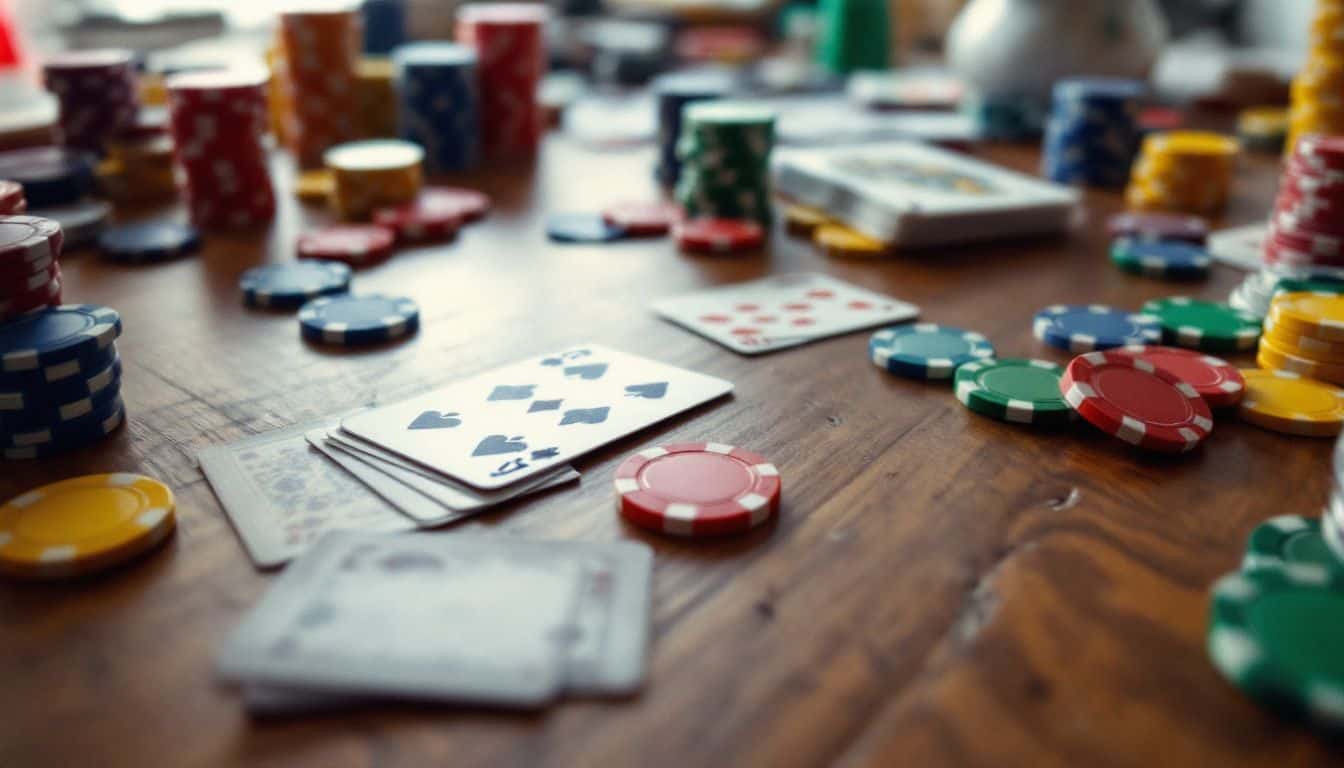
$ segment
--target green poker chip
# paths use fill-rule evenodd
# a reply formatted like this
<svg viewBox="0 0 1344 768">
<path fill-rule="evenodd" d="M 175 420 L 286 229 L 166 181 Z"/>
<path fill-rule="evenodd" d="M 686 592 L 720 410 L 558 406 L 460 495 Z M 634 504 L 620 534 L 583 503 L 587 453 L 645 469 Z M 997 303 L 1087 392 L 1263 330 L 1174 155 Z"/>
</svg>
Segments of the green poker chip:
<svg viewBox="0 0 1344 768">
<path fill-rule="evenodd" d="M 1344 568 L 1344 563 L 1333 552 L 1324 536 L 1322 518 L 1286 515 L 1272 518 L 1258 525 L 1251 533 L 1241 565 L 1242 572 L 1281 569 L 1314 571 L 1318 577 L 1324 577 L 1334 570 Z"/>
<path fill-rule="evenodd" d="M 1344 295 L 1344 282 L 1325 278 L 1280 278 L 1276 283 L 1273 290 L 1274 296 L 1284 293 L 1302 292 L 1329 293 L 1340 295 Z"/>
<path fill-rule="evenodd" d="M 965 363 L 955 370 L 955 391 L 957 399 L 971 411 L 1007 422 L 1055 426 L 1076 420 L 1076 414 L 1061 394 L 1060 383 L 1064 370 L 1061 366 L 1046 361 L 1027 359 L 1003 359 Z"/>
<path fill-rule="evenodd" d="M 1338 651 L 1344 644 L 1344 574 L 1337 570 L 1326 575 L 1309 570 L 1268 569 L 1224 576 L 1213 587 L 1206 648 L 1213 666 L 1229 681 L 1251 697 L 1282 714 L 1304 718 L 1331 732 L 1344 732 L 1344 655 Z"/>
<path fill-rule="evenodd" d="M 1158 318 L 1166 343 L 1202 351 L 1217 352 L 1253 351 L 1261 334 L 1261 320 L 1251 313 L 1222 303 L 1197 300 L 1186 297 L 1170 297 L 1147 302 L 1143 307 L 1143 313 Z"/>
</svg>

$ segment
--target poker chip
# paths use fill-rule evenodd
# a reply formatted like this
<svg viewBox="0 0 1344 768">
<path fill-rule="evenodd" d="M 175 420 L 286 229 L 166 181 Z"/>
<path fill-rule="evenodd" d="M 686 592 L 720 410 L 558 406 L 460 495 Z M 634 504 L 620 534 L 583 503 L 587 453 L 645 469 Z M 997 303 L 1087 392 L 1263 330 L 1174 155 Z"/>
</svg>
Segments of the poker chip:
<svg viewBox="0 0 1344 768">
<path fill-rule="evenodd" d="M 1259 524 L 1251 533 L 1241 565 L 1242 572 L 1247 573 L 1263 570 L 1289 570 L 1319 578 L 1327 577 L 1331 572 L 1344 567 L 1344 563 L 1334 555 L 1322 532 L 1322 518 L 1296 515 L 1284 515 L 1271 518 Z"/>
<path fill-rule="evenodd" d="M 1109 350 L 1115 354 L 1126 355 L 1149 363 L 1175 376 L 1193 387 L 1211 408 L 1229 407 L 1240 402 L 1245 390 L 1245 382 L 1240 372 L 1229 363 L 1219 358 L 1186 349 L 1163 346 L 1128 346 Z"/>
<path fill-rule="evenodd" d="M 26 271 L 33 272 L 33 265 L 44 260 L 48 263 L 59 257 L 63 244 L 63 237 L 59 224 L 49 219 L 35 216 L 0 216 L 0 268 L 8 270 L 17 263 L 27 265 Z"/>
<path fill-rule="evenodd" d="M 122 376 L 122 365 L 114 345 L 105 354 L 84 360 L 77 359 L 27 372 L 26 379 L 14 374 L 0 381 L 0 418 L 7 412 L 26 412 L 44 410 L 59 410 L 65 404 L 97 396 L 116 386 Z"/>
<path fill-rule="evenodd" d="M 820 209 L 797 205 L 789 205 L 784 208 L 783 215 L 787 234 L 799 237 L 811 238 L 818 227 L 831 221 L 829 214 L 825 211 Z"/>
<path fill-rule="evenodd" d="M 422 189 L 415 202 L 419 208 L 432 211 L 455 214 L 468 224 L 484 218 L 490 211 L 492 204 L 490 197 L 484 193 L 472 189 L 441 186 L 433 186 Z"/>
<path fill-rule="evenodd" d="M 11 215 L 23 213 L 26 208 L 26 200 L 22 185 L 16 182 L 5 179 L 0 179 L 0 215 Z"/>
<path fill-rule="evenodd" d="M 869 346 L 870 359 L 877 367 L 902 376 L 921 379 L 950 379 L 959 366 L 993 357 L 995 349 L 983 335 L 958 328 L 927 323 L 917 323 L 878 330 L 870 337 Z"/>
<path fill-rule="evenodd" d="M 1300 335 L 1279 326 L 1272 320 L 1267 319 L 1264 324 L 1261 345 L 1267 342 L 1291 354 L 1306 358 L 1312 361 L 1344 365 L 1344 342 L 1336 342 L 1322 341 L 1309 336 Z"/>
<path fill-rule="evenodd" d="M 38 433 L 48 429 L 62 430 L 67 425 L 88 419 L 94 414 L 100 414 L 103 419 L 116 410 L 121 384 L 119 363 L 108 370 L 112 375 L 101 378 L 97 391 L 71 400 L 46 404 L 32 404 L 21 410 L 6 409 L 0 406 L 0 445 L 16 435 Z"/>
<path fill-rule="evenodd" d="M 37 370 L 41 367 L 78 359 L 108 348 L 121 333 L 120 315 L 115 310 L 95 305 L 61 305 L 41 312 L 26 314 L 0 326 L 0 376 Z"/>
<path fill-rule="evenodd" d="M 295 181 L 295 196 L 303 202 L 323 204 L 327 203 L 334 190 L 335 183 L 330 171 L 323 169 L 310 169 L 299 174 Z"/>
<path fill-rule="evenodd" d="M 1108 233 L 1114 238 L 1126 237 L 1140 240 L 1177 241 L 1187 242 L 1197 245 L 1204 245 L 1209 234 L 1209 226 L 1206 220 L 1198 216 L 1153 212 L 1126 212 L 1112 215 L 1107 221 Z"/>
<path fill-rule="evenodd" d="M 1234 138 L 1215 133 L 1179 130 L 1151 133 L 1143 139 L 1139 156 L 1132 165 L 1125 195 L 1127 207 L 1140 212 L 1173 212 L 1200 215 L 1216 214 L 1224 208 L 1229 197 L 1240 147 Z"/>
<path fill-rule="evenodd" d="M 560 213 L 548 215 L 546 223 L 546 234 L 552 241 L 560 243 L 603 243 L 615 241 L 624 237 L 624 230 L 608 222 L 600 213 Z"/>
<path fill-rule="evenodd" d="M 614 481 L 619 512 L 628 521 L 643 528 L 671 535 L 695 537 L 742 533 L 766 522 L 778 514 L 781 495 L 781 480 L 777 468 L 758 454 L 726 444 L 710 443 L 685 443 L 645 449 L 627 458 L 617 468 Z"/>
<path fill-rule="evenodd" d="M 1344 670 L 1339 666 L 1337 649 L 1344 638 L 1344 579 L 1335 573 L 1326 574 L 1298 569 L 1263 570 L 1226 575 L 1213 586 L 1206 649 L 1215 668 L 1231 683 L 1251 697 L 1283 714 L 1303 717 L 1320 726 L 1336 731 L 1344 726 Z"/>
<path fill-rule="evenodd" d="M 82 198 L 92 190 L 94 160 L 92 155 L 78 150 L 58 147 L 38 147 L 0 152 L 0 177 L 21 184 L 28 207 L 46 207 L 67 204 Z"/>
<path fill-rule="evenodd" d="M 1185 453 L 1197 447 L 1212 431 L 1213 423 L 1209 407 L 1194 387 L 1165 370 L 1133 356 L 1111 352 L 1092 352 L 1077 356 L 1068 365 L 1060 383 L 1060 390 L 1069 404 L 1087 421 L 1102 431 L 1134 446 L 1162 453 Z"/>
<path fill-rule="evenodd" d="M 679 204 L 668 202 L 624 202 L 609 206 L 602 211 L 602 216 L 607 223 L 623 231 L 627 237 L 655 237 L 667 234 L 675 223 L 682 218 L 683 212 Z"/>
<path fill-rule="evenodd" d="M 351 278 L 351 269 L 344 264 L 323 261 L 273 264 L 247 269 L 240 278 L 239 286 L 243 293 L 244 305 L 266 308 L 297 308 L 318 297 L 344 293 L 348 291 Z"/>
<path fill-rule="evenodd" d="M 404 205 L 415 200 L 422 189 L 424 149 L 415 143 L 393 139 L 374 139 L 339 144 L 328 149 L 323 156 L 324 164 L 332 173 L 334 187 L 330 200 L 337 215 L 346 220 L 366 220 L 379 208 Z"/>
<path fill-rule="evenodd" d="M 191 254 L 199 250 L 201 243 L 199 232 L 193 226 L 169 222 L 156 221 L 113 227 L 103 232 L 98 240 L 102 258 L 119 263 L 153 263 L 167 261 Z"/>
<path fill-rule="evenodd" d="M 769 158 L 774 143 L 776 115 L 771 109 L 736 101 L 710 100 L 691 103 L 684 110 L 680 135 L 675 148 L 678 160 L 683 164 L 674 191 L 675 198 L 692 218 L 751 220 L 763 227 L 769 227 L 773 220 L 773 208 L 769 176 Z"/>
<path fill-rule="evenodd" d="M 456 12 L 456 35 L 458 40 L 474 48 L 477 56 L 475 69 L 479 107 L 479 127 L 473 130 L 479 135 L 486 160 L 535 156 L 545 122 L 544 110 L 535 96 L 547 63 L 544 31 L 549 12 L 546 6 L 538 4 L 502 3 L 463 4 Z"/>
<path fill-rule="evenodd" d="M 392 255 L 395 238 L 394 232 L 386 227 L 376 225 L 333 225 L 299 235 L 296 245 L 297 256 L 301 259 L 310 259 L 343 263 L 355 268 L 383 262 Z"/>
<path fill-rule="evenodd" d="M 1152 344 L 1161 341 L 1161 328 L 1157 318 L 1150 315 L 1126 312 L 1103 305 L 1053 305 L 1036 314 L 1033 323 L 1033 332 L 1036 338 L 1058 348 L 1077 353 L 1123 346 Z"/>
<path fill-rule="evenodd" d="M 1268 106 L 1245 109 L 1239 113 L 1237 123 L 1237 136 L 1241 143 L 1250 150 L 1272 153 L 1277 153 L 1283 150 L 1289 127 L 1289 111 L 1283 107 Z"/>
<path fill-rule="evenodd" d="M 1053 87 L 1051 116 L 1045 126 L 1042 150 L 1042 173 L 1050 180 L 1064 184 L 1082 184 L 1113 188 L 1123 187 L 1142 136 L 1137 119 L 1141 100 L 1148 89 L 1143 81 L 1112 78 L 1070 78 L 1057 81 Z"/>
<path fill-rule="evenodd" d="M 302 336 L 309 341 L 344 346 L 371 344 L 407 336 L 415 332 L 420 324 L 418 306 L 410 299 L 373 294 L 369 295 L 349 295 L 314 299 L 303 306 L 298 315 Z"/>
<path fill-rule="evenodd" d="M 108 436 L 125 422 L 125 405 L 118 394 L 104 408 L 72 420 L 21 433 L 0 434 L 0 455 L 6 460 L 28 460 L 49 457 L 86 447 Z"/>
<path fill-rule="evenodd" d="M 1277 296 L 1272 300 L 1268 319 L 1288 332 L 1329 342 L 1344 342 L 1344 296 L 1328 293 L 1290 293 Z"/>
<path fill-rule="evenodd" d="M 1344 173 L 1344 139 L 1338 136 L 1319 134 L 1311 134 L 1300 138 L 1294 147 L 1296 157 L 1316 170 L 1337 173 Z"/>
<path fill-rule="evenodd" d="M 43 486 L 9 500 L 0 510 L 0 572 L 22 579 L 59 579 L 91 574 L 123 564 L 145 553 L 168 538 L 175 529 L 175 501 L 170 488 L 158 481 L 141 475 L 117 473 L 78 477 Z"/>
<path fill-rule="evenodd" d="M 1046 361 L 1026 359 L 1005 359 L 968 362 L 958 367 L 955 373 L 955 391 L 957 399 L 971 411 L 1006 422 L 1055 426 L 1073 421 L 1077 416 L 1060 393 L 1060 382 L 1063 372 L 1062 367 Z"/>
<path fill-rule="evenodd" d="M 1277 370 L 1243 369 L 1241 372 L 1246 384 L 1246 392 L 1240 405 L 1239 414 L 1243 420 L 1269 430 L 1300 436 L 1328 437 L 1338 435 L 1344 423 L 1344 390 L 1326 383 L 1302 377 L 1290 371 Z"/>
<path fill-rule="evenodd" d="M 405 243 L 437 242 L 453 239 L 465 221 L 466 210 L 450 198 L 443 198 L 437 195 L 421 193 L 414 201 L 400 206 L 377 208 L 373 213 L 373 222 L 394 232 L 398 241 Z"/>
<path fill-rule="evenodd" d="M 394 112 L 400 137 L 425 147 L 425 165 L 428 172 L 436 174 L 461 171 L 474 167 L 479 159 L 479 130 L 480 95 L 477 82 L 478 57 L 470 47 L 451 43 L 421 41 L 398 46 L 392 55 L 394 84 L 392 97 L 396 102 Z"/>
<path fill-rule="evenodd" d="M 885 244 L 842 225 L 831 223 L 825 223 L 816 227 L 812 233 L 813 241 L 829 256 L 839 258 L 878 258 L 889 254 L 889 250 Z"/>
<path fill-rule="evenodd" d="M 1206 351 L 1240 351 L 1254 348 L 1261 333 L 1261 320 L 1251 313 L 1236 309 L 1226 304 L 1196 300 L 1185 297 L 1170 297 L 1148 302 L 1143 306 L 1144 313 L 1156 317 L 1160 323 L 1165 341 L 1184 347 Z"/>
<path fill-rule="evenodd" d="M 699 218 L 686 219 L 674 227 L 674 234 L 679 248 L 684 252 L 717 254 L 740 253 L 756 251 L 764 245 L 765 233 L 763 227 L 754 221 L 742 219 Z"/>
<path fill-rule="evenodd" d="M 1208 275 L 1212 260 L 1208 253 L 1199 246 L 1176 241 L 1158 241 L 1127 238 L 1119 238 L 1112 242 L 1110 253 L 1112 263 L 1125 272 L 1153 277 L 1173 279 L 1199 279 Z"/>
<path fill-rule="evenodd" d="M 99 200 L 86 199 L 64 206 L 31 210 L 32 215 L 41 217 L 54 221 L 60 226 L 63 235 L 62 250 L 64 252 L 96 242 L 112 212 L 112 207 L 109 203 Z"/>
<path fill-rule="evenodd" d="M 1311 378 L 1337 384 L 1344 384 L 1344 364 L 1334 364 L 1319 361 L 1297 354 L 1297 350 L 1279 346 L 1274 339 L 1262 338 L 1258 348 L 1256 358 L 1257 364 L 1266 369 L 1290 371 Z"/>
</svg>

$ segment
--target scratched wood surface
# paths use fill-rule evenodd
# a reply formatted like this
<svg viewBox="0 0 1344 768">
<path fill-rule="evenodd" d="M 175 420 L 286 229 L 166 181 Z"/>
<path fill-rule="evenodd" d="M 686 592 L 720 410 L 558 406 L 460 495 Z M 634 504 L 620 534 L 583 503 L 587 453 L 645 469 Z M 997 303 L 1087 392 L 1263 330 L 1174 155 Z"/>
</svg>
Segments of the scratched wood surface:
<svg viewBox="0 0 1344 768">
<path fill-rule="evenodd" d="M 40 766 L 815 765 L 1313 765 L 1332 757 L 1304 730 L 1275 719 L 1221 680 L 1205 660 L 1207 585 L 1237 564 L 1249 529 L 1274 513 L 1317 513 L 1327 495 L 1329 441 L 1279 436 L 1222 416 L 1208 445 L 1184 459 L 1146 457 L 1089 428 L 1049 435 L 979 417 L 958 405 L 948 386 L 896 379 L 870 364 L 863 332 L 757 358 L 744 358 L 655 318 L 647 304 L 667 294 L 788 271 L 818 270 L 920 304 L 925 318 L 987 333 L 1003 356 L 1068 357 L 1033 340 L 1029 322 L 1039 307 L 1058 302 L 1099 302 L 1125 307 L 1180 292 L 1221 300 L 1241 275 L 1221 265 L 1206 283 L 1181 286 L 1122 274 L 1108 264 L 1103 223 L 1119 195 L 1089 193 L 1085 223 L 1069 237 L 942 249 L 876 263 L 831 260 L 777 231 L 767 256 L 689 258 L 664 240 L 593 247 L 552 245 L 543 236 L 543 215 L 652 194 L 648 150 L 593 152 L 553 138 L 533 171 L 501 171 L 468 181 L 494 195 L 495 213 L 446 247 L 409 252 L 355 277 L 355 289 L 407 294 L 422 306 L 424 328 L 406 344 L 367 353 L 337 354 L 301 343 L 293 316 L 250 312 L 241 306 L 235 278 L 247 266 L 288 255 L 303 212 L 289 199 L 271 238 L 214 237 L 200 257 L 146 269 L 104 265 L 87 251 L 64 258 L 68 300 L 110 305 L 121 311 L 129 425 L 99 447 L 56 460 L 0 466 L 0 496 L 86 472 L 133 470 L 163 478 L 179 495 L 180 531 L 167 549 L 111 577 L 65 586 L 0 586 L 0 767 Z M 193 457 L 204 447 L 372 402 L 400 398 L 519 357 L 592 340 L 733 380 L 735 396 L 615 444 L 578 462 L 582 484 L 493 511 L 460 528 L 569 539 L 648 541 L 656 550 L 651 674 L 644 694 L 628 701 L 566 701 L 535 715 L 447 707 L 380 706 L 280 723 L 251 722 L 233 692 L 215 685 L 209 669 L 215 648 L 273 578 L 253 570 Z M 779 464 L 785 483 L 780 522 L 741 538 L 696 544 L 659 538 L 622 524 L 612 508 L 611 474 L 621 457 L 652 442 L 710 439 L 752 447 Z M 1245 162 L 1225 224 L 1261 219 L 1275 188 L 1272 160 Z M 997 146 L 981 153 L 1027 171 L 1036 167 L 1033 149 Z"/>
</svg>

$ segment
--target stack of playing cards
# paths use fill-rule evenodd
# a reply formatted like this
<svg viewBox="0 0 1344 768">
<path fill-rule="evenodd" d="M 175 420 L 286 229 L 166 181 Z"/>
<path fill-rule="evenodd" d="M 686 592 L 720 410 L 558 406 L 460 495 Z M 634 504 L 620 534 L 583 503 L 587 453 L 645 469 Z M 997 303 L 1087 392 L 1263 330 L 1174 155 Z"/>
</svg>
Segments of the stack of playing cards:
<svg viewBox="0 0 1344 768">
<path fill-rule="evenodd" d="M 815 149 L 782 149 L 772 155 L 772 176 L 776 192 L 803 204 L 824 210 L 853 229 L 892 246 L 919 247 L 1059 232 L 1069 227 L 1080 199 L 1075 191 L 949 151 L 917 143 L 900 142 L 855 145 Z"/>
<path fill-rule="evenodd" d="M 519 707 L 539 707 L 563 692 L 584 695 L 626 695 L 639 689 L 646 671 L 652 553 L 643 543 L 531 542 L 505 535 L 398 535 L 342 532 L 329 534 L 290 566 L 226 642 L 216 659 L 220 678 L 243 686 L 245 704 L 256 714 L 291 714 L 351 705 L 362 700 L 396 698 Z"/>
</svg>

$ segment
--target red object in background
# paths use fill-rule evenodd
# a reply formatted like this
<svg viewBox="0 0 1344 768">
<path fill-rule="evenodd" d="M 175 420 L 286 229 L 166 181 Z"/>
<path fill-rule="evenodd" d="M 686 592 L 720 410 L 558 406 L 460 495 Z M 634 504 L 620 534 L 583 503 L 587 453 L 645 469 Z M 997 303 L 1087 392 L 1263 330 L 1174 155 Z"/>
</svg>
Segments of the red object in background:
<svg viewBox="0 0 1344 768">
<path fill-rule="evenodd" d="M 17 40 L 18 36 L 16 27 L 13 22 L 8 2 L 0 0 L 0 70 L 19 68 L 24 61 Z"/>
</svg>

